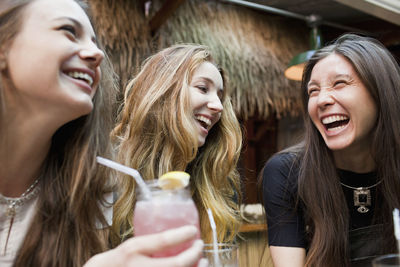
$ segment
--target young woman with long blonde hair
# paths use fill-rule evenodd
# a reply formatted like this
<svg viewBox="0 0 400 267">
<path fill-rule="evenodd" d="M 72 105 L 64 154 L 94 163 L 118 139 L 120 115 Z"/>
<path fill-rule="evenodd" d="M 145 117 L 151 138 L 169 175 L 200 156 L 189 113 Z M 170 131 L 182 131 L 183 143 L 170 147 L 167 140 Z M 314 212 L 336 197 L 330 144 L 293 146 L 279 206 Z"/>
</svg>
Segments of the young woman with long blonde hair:
<svg viewBox="0 0 400 267">
<path fill-rule="evenodd" d="M 166 48 L 147 59 L 138 75 L 126 87 L 124 106 L 120 114 L 120 120 L 113 133 L 118 146 L 118 160 L 122 163 L 137 169 L 145 179 L 155 179 L 170 171 L 186 171 L 191 175 L 190 184 L 193 197 L 199 211 L 202 237 L 205 242 L 211 242 L 211 230 L 206 210 L 211 208 L 216 222 L 219 242 L 233 241 L 239 225 L 238 206 L 240 199 L 239 177 L 236 167 L 241 147 L 241 130 L 228 96 L 223 73 L 215 64 L 207 47 L 199 45 L 182 44 Z M 115 206 L 117 212 L 120 217 L 116 217 L 114 226 L 122 230 L 124 234 L 130 235 L 135 226 L 131 224 L 136 195 L 135 186 L 132 180 L 126 177 L 121 195 Z"/>
</svg>

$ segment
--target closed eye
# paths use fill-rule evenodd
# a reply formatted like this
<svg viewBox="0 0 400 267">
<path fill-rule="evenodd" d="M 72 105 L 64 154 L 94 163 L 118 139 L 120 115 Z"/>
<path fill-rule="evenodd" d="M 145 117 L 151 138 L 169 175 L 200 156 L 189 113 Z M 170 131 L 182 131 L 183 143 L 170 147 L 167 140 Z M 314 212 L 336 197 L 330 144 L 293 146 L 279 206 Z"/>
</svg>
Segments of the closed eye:
<svg viewBox="0 0 400 267">
<path fill-rule="evenodd" d="M 318 90 L 317 88 L 309 88 L 307 92 L 309 96 L 311 96 L 317 94 Z"/>
<path fill-rule="evenodd" d="M 59 28 L 60 30 L 64 31 L 71 37 L 76 38 L 77 36 L 77 31 L 74 26 L 70 25 L 66 24 L 68 25 L 64 25 Z"/>
<path fill-rule="evenodd" d="M 343 80 L 339 80 L 334 82 L 334 87 L 341 86 L 343 86 L 347 84 L 347 82 Z"/>
<path fill-rule="evenodd" d="M 204 86 L 196 86 L 199 90 L 205 93 L 208 91 L 208 88 Z"/>
</svg>

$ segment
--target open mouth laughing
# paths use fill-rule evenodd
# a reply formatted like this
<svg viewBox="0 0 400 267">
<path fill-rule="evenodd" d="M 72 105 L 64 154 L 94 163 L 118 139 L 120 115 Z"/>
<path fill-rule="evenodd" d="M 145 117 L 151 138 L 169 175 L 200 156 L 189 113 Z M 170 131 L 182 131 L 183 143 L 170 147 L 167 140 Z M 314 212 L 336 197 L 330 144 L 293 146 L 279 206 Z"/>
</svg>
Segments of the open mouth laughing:
<svg viewBox="0 0 400 267">
<path fill-rule="evenodd" d="M 350 119 L 348 116 L 342 115 L 331 115 L 333 116 L 329 116 L 322 119 L 322 123 L 327 131 L 334 131 L 339 130 L 343 128 L 349 123 Z"/>
<path fill-rule="evenodd" d="M 65 73 L 72 78 L 81 80 L 85 82 L 91 86 L 93 85 L 93 79 L 89 74 L 82 72 L 77 71 L 74 71 L 70 72 Z"/>
<path fill-rule="evenodd" d="M 201 126 L 207 130 L 209 130 L 211 127 L 212 123 L 210 119 L 202 115 L 196 115 L 195 117 L 197 121 L 198 121 Z"/>
</svg>

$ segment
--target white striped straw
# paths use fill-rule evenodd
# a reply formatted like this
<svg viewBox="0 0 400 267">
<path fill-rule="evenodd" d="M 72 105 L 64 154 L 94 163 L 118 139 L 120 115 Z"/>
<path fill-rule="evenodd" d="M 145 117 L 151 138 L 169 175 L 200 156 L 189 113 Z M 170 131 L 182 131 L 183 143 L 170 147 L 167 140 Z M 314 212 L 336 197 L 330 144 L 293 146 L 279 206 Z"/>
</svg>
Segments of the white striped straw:
<svg viewBox="0 0 400 267">
<path fill-rule="evenodd" d="M 123 165 L 105 158 L 98 156 L 96 158 L 98 163 L 116 170 L 131 176 L 133 177 L 140 188 L 144 194 L 145 199 L 149 199 L 151 198 L 151 194 L 149 189 L 138 171 L 132 168 Z"/>
<path fill-rule="evenodd" d="M 214 266 L 221 266 L 220 260 L 218 256 L 218 243 L 216 230 L 216 226 L 211 209 L 209 208 L 207 211 L 211 227 L 212 231 L 213 239 L 213 246 L 214 262 Z"/>
</svg>

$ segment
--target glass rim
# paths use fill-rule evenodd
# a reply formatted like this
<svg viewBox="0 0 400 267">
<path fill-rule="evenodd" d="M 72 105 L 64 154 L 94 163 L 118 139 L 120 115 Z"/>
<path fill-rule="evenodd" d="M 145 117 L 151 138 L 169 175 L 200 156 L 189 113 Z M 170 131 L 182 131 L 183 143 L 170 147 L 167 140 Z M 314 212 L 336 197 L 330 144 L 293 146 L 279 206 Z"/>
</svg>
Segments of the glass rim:
<svg viewBox="0 0 400 267">
<path fill-rule="evenodd" d="M 228 251 L 233 249 L 237 249 L 240 247 L 236 244 L 232 243 L 217 243 L 218 249 L 218 251 L 222 251 L 223 252 Z M 208 243 L 204 244 L 204 252 L 212 252 L 214 251 L 213 246 L 215 246 L 211 243 Z M 221 249 L 219 248 L 222 247 Z"/>
<path fill-rule="evenodd" d="M 189 189 L 189 185 L 188 185 L 184 187 L 173 189 L 163 189 L 159 186 L 158 182 L 158 178 L 156 179 L 144 180 L 145 183 L 148 187 L 150 191 L 160 191 L 158 190 L 165 192 L 175 192 L 183 190 L 187 190 Z M 142 193 L 139 186 L 137 188 L 139 194 Z"/>
</svg>

